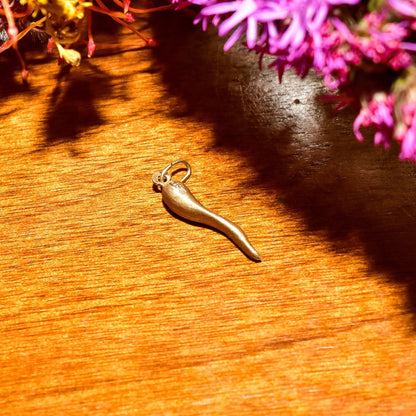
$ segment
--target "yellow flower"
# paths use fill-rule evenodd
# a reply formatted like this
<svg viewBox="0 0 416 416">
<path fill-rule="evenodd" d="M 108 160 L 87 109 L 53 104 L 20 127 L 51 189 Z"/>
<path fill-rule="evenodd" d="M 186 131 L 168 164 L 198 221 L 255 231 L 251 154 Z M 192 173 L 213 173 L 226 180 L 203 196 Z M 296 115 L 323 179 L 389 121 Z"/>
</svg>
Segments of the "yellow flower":
<svg viewBox="0 0 416 416">
<path fill-rule="evenodd" d="M 89 2 L 85 2 L 81 0 L 57 0 L 53 1 L 49 0 L 21 0 L 20 4 L 28 4 L 30 8 L 34 9 L 36 14 L 39 10 L 46 16 L 50 15 L 54 15 L 58 17 L 62 17 L 66 19 L 73 20 L 82 20 L 84 17 L 84 12 L 85 8 L 93 4 Z"/>
<path fill-rule="evenodd" d="M 80 35 L 79 27 L 85 15 L 85 8 L 92 6 L 92 3 L 82 0 L 21 0 L 20 4 L 28 4 L 28 6 L 34 10 L 33 15 L 35 15 L 40 12 L 46 17 L 44 28 L 45 32 L 56 40 L 65 45 L 71 44 L 77 41 Z"/>
</svg>

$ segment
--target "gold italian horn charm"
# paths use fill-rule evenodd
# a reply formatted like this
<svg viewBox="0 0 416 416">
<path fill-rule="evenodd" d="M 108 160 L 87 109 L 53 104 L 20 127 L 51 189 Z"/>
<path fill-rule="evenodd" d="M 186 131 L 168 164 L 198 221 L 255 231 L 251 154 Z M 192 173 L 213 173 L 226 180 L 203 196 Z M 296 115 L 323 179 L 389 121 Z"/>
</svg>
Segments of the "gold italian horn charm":
<svg viewBox="0 0 416 416">
<path fill-rule="evenodd" d="M 225 234 L 241 251 L 251 259 L 255 261 L 261 261 L 261 257 L 251 244 L 241 228 L 232 222 L 212 212 L 199 203 L 188 188 L 184 183 L 191 175 L 192 171 L 189 163 L 183 160 L 178 160 L 168 165 L 163 171 L 159 171 L 153 174 L 152 179 L 154 184 L 159 190 L 161 189 L 163 201 L 171 211 L 182 218 L 214 228 Z M 175 181 L 171 180 L 171 175 L 168 173 L 171 168 L 178 164 L 184 164 L 187 169 L 185 176 L 179 181 Z"/>
</svg>

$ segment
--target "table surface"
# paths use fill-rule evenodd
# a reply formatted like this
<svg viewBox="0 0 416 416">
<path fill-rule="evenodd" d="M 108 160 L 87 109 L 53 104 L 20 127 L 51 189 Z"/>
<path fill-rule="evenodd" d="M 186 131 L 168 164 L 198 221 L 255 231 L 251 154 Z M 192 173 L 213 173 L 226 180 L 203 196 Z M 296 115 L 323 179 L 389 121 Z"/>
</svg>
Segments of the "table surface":
<svg viewBox="0 0 416 416">
<path fill-rule="evenodd" d="M 412 164 L 397 161 L 397 148 L 387 151 L 373 146 L 371 132 L 361 144 L 352 135 L 353 111 L 334 113 L 331 104 L 316 99 L 325 91 L 320 80 L 311 75 L 303 80 L 288 72 L 280 85 L 274 71 L 258 68 L 258 56 L 239 47 L 225 54 L 215 32 L 202 33 L 186 15 L 170 12 L 143 18 L 136 24 L 161 42 L 155 50 L 134 47 L 135 38 L 124 31 L 97 34 L 97 41 L 123 43 L 121 47 L 98 46 L 96 55 L 70 71 L 42 53 L 28 50 L 29 84 L 23 86 L 13 54 L 0 54 L 0 79 L 2 134 L 0 145 L 0 295 L 0 415 L 408 415 L 416 413 L 416 325 L 416 170 Z M 187 186 L 204 205 L 240 225 L 264 259 L 259 263 L 251 261 L 222 234 L 180 220 L 168 212 L 152 186 L 151 175 L 177 159 L 187 159 L 194 169 Z"/>
</svg>

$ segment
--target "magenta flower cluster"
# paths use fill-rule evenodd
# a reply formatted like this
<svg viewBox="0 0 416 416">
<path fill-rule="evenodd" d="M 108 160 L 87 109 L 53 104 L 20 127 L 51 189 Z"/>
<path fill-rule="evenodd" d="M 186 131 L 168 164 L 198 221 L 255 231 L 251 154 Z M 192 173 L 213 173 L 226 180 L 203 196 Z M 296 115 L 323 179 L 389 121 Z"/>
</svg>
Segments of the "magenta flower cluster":
<svg viewBox="0 0 416 416">
<path fill-rule="evenodd" d="M 361 128 L 371 126 L 375 131 L 374 142 L 388 148 L 393 137 L 401 143 L 400 158 L 416 161 L 416 76 L 412 70 L 416 44 L 412 42 L 416 34 L 416 0 L 381 0 L 372 2 L 356 0 L 173 0 L 179 7 L 191 4 L 200 6 L 200 11 L 195 20 L 205 31 L 210 23 L 218 27 L 219 36 L 228 36 L 224 47 L 227 51 L 238 41 L 242 41 L 251 50 L 258 52 L 260 56 L 271 55 L 275 58 L 271 65 L 276 69 L 281 79 L 286 69 L 293 68 L 303 77 L 312 69 L 321 76 L 329 89 L 339 94 L 340 103 L 356 103 L 362 106 L 352 128 L 358 140 L 364 139 Z"/>
</svg>

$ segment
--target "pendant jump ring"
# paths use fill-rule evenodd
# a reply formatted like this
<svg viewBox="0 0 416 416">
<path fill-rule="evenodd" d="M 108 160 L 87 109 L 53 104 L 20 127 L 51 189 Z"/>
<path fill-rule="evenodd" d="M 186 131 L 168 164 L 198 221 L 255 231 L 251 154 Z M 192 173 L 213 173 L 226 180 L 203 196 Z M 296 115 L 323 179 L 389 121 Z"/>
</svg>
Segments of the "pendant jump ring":
<svg viewBox="0 0 416 416">
<path fill-rule="evenodd" d="M 190 165 L 187 161 L 183 160 L 178 160 L 174 162 L 173 162 L 170 164 L 162 171 L 160 176 L 162 181 L 166 177 L 164 176 L 169 176 L 168 171 L 174 166 L 178 164 L 183 164 L 186 166 L 187 170 L 185 176 L 179 181 L 183 183 L 187 181 L 185 180 L 188 180 L 192 173 L 192 170 Z"/>
<path fill-rule="evenodd" d="M 152 180 L 155 185 L 159 187 L 163 187 L 165 185 L 170 181 L 171 177 L 171 175 L 167 173 L 165 176 L 162 176 L 162 172 L 160 171 L 156 172 L 152 175 Z"/>
</svg>

